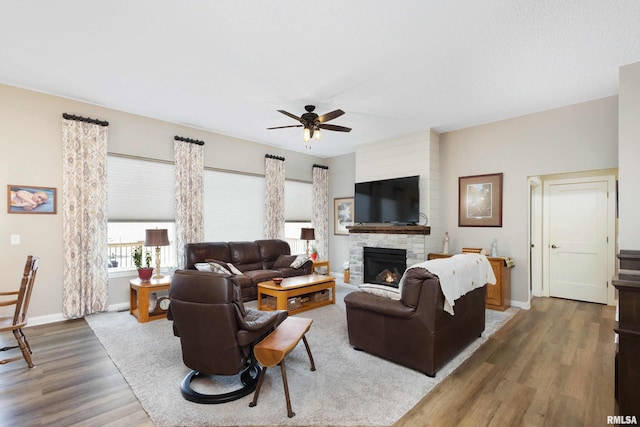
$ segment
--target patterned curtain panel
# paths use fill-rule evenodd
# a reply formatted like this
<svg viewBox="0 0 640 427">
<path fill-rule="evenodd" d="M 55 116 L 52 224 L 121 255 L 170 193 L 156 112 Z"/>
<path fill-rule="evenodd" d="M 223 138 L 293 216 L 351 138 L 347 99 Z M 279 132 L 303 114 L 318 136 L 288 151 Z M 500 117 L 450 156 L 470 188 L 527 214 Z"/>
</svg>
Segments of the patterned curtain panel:
<svg viewBox="0 0 640 427">
<path fill-rule="evenodd" d="M 318 253 L 318 259 L 324 260 L 328 260 L 328 245 L 329 229 L 328 225 L 329 205 L 329 172 L 328 167 L 319 165 L 314 165 L 312 171 L 312 190 L 313 194 L 312 209 L 312 225 L 315 230 L 315 240 L 314 245 Z"/>
<path fill-rule="evenodd" d="M 177 259 L 178 269 L 184 268 L 184 244 L 189 243 L 202 242 L 204 238 L 204 142 L 176 137 L 174 144 L 175 170 L 176 171 L 175 188 L 176 207 L 175 216 Z"/>
<path fill-rule="evenodd" d="M 63 181 L 62 186 L 63 242 L 63 314 L 65 318 L 77 318 L 108 309 L 108 290 L 107 249 L 108 245 L 107 224 L 107 144 L 108 126 L 70 119 L 63 119 L 62 130 Z"/>
<path fill-rule="evenodd" d="M 284 238 L 285 213 L 285 196 L 284 192 L 285 186 L 285 158 L 268 155 L 265 156 L 265 206 L 264 239 L 280 239 Z"/>
</svg>

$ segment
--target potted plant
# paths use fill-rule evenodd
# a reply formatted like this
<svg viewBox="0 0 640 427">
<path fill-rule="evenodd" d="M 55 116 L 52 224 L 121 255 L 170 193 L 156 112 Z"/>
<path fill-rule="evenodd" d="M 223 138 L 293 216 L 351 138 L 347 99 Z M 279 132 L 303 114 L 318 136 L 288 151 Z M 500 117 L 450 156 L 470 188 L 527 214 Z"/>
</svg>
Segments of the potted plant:
<svg viewBox="0 0 640 427">
<path fill-rule="evenodd" d="M 318 255 L 317 249 L 314 247 L 312 247 L 311 255 L 310 256 L 313 261 L 315 261 L 317 259 Z"/>
<path fill-rule="evenodd" d="M 153 273 L 153 269 L 151 266 L 152 257 L 150 252 L 148 251 L 145 252 L 145 267 L 142 267 L 142 246 L 136 246 L 133 251 L 132 256 L 135 267 L 136 266 L 140 280 L 143 281 L 149 281 Z"/>
</svg>

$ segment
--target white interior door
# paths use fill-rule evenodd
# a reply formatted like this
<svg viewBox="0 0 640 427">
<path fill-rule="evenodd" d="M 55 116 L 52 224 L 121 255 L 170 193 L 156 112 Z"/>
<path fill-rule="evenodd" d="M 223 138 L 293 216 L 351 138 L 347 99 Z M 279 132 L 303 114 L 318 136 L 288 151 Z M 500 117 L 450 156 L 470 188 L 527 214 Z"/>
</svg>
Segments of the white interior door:
<svg viewBox="0 0 640 427">
<path fill-rule="evenodd" d="M 548 257 L 549 285 L 550 296 L 600 303 L 607 303 L 609 274 L 609 242 L 610 206 L 608 198 L 609 183 L 603 176 L 602 180 L 583 182 L 552 182 L 545 183 L 546 200 L 548 205 L 547 223 L 548 227 L 547 253 Z"/>
</svg>

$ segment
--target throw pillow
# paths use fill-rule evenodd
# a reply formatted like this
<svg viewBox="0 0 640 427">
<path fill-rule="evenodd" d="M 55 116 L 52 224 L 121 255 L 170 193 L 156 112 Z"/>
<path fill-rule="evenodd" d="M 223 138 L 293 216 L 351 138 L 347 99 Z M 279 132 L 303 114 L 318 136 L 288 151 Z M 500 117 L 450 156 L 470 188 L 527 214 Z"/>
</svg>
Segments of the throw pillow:
<svg viewBox="0 0 640 427">
<path fill-rule="evenodd" d="M 230 274 L 230 271 L 219 264 L 215 262 L 209 262 L 210 268 L 211 266 L 211 271 L 212 271 L 219 274 L 228 275 Z"/>
<path fill-rule="evenodd" d="M 375 284 L 371 284 L 365 283 L 358 286 L 360 290 L 369 293 L 379 296 L 388 298 L 396 300 L 400 300 L 401 295 L 399 289 L 383 285 Z"/>
<path fill-rule="evenodd" d="M 205 260 L 212 268 L 212 269 L 216 270 L 222 274 L 229 274 L 231 273 L 226 264 L 226 262 L 221 261 L 213 259 L 205 259 Z M 218 267 L 214 267 L 214 263 L 216 266 Z"/>
<path fill-rule="evenodd" d="M 237 275 L 242 275 L 242 272 L 235 267 L 232 263 L 227 263 L 227 265 L 232 274 Z"/>
<path fill-rule="evenodd" d="M 308 261 L 309 259 L 310 258 L 305 255 L 298 255 L 294 261 L 290 264 L 290 267 L 297 269 L 301 267 L 304 263 Z"/>
<path fill-rule="evenodd" d="M 196 269 L 200 271 L 204 271 L 211 272 L 212 270 L 211 265 L 210 267 L 209 263 L 195 263 L 194 265 Z"/>
</svg>

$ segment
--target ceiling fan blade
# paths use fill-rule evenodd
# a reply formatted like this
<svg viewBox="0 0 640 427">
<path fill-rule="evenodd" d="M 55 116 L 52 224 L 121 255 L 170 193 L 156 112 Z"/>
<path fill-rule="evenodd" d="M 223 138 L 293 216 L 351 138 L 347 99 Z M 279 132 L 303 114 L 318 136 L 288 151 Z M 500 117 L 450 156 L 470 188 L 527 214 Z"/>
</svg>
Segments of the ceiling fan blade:
<svg viewBox="0 0 640 427">
<path fill-rule="evenodd" d="M 283 126 L 273 127 L 267 128 L 267 130 L 276 129 L 288 128 L 299 127 L 303 127 L 303 125 L 286 125 L 288 126 Z"/>
<path fill-rule="evenodd" d="M 302 123 L 304 124 L 304 123 L 303 119 L 293 114 L 283 110 L 276 110 L 279 112 Z"/>
<path fill-rule="evenodd" d="M 333 111 L 320 116 L 316 119 L 319 123 L 323 123 L 334 119 L 344 114 L 345 114 L 343 110 L 339 109 L 334 111 Z"/>
<path fill-rule="evenodd" d="M 345 132 L 350 132 L 351 128 L 346 127 L 337 125 L 327 124 L 320 124 L 317 126 L 321 129 L 334 131 Z"/>
</svg>

